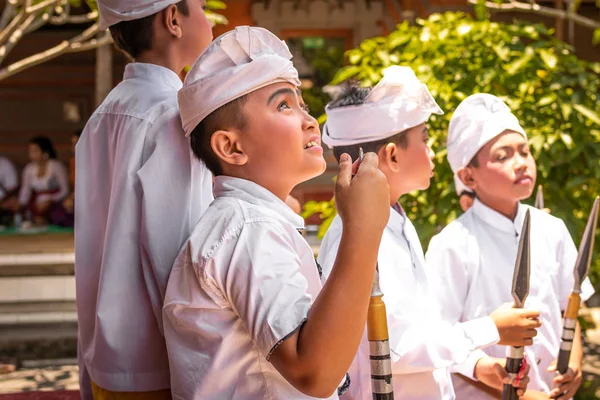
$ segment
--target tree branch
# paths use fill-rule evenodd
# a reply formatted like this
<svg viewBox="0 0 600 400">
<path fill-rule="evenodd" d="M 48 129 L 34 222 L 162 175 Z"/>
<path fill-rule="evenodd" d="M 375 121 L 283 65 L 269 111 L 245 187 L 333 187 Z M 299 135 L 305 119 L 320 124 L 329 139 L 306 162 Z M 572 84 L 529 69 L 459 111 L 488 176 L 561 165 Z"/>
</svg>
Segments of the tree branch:
<svg viewBox="0 0 600 400">
<path fill-rule="evenodd" d="M 543 6 L 533 3 L 524 3 L 512 0 L 508 3 L 503 3 L 499 4 L 492 1 L 487 1 L 484 3 L 486 7 L 500 12 L 517 11 L 529 12 L 550 17 L 557 18 L 563 20 L 569 20 L 574 22 L 579 25 L 593 29 L 600 28 L 600 22 L 591 19 L 571 11 L 567 11 Z M 467 0 L 471 4 L 477 4 L 477 0 Z"/>
<path fill-rule="evenodd" d="M 0 46 L 0 64 L 2 63 L 8 54 L 21 39 L 26 31 L 36 19 L 35 15 L 30 15 L 21 25 L 10 37 L 5 44 Z"/>
<path fill-rule="evenodd" d="M 27 34 L 35 31 L 42 27 L 43 25 L 47 24 L 50 19 L 50 15 L 49 12 L 45 12 L 34 21 L 29 28 L 25 30 L 24 34 Z"/>
<path fill-rule="evenodd" d="M 33 14 L 37 13 L 41 11 L 45 8 L 48 7 L 53 6 L 58 3 L 60 3 L 60 5 L 65 4 L 65 0 L 46 0 L 32 6 L 30 5 L 25 8 L 27 14 Z"/>
<path fill-rule="evenodd" d="M 40 64 L 64 54 L 82 52 L 87 51 L 112 42 L 112 39 L 108 31 L 98 39 L 92 37 L 99 32 L 98 24 L 93 25 L 81 34 L 67 41 L 63 41 L 57 46 L 14 63 L 0 70 L 0 81 L 27 69 Z"/>
<path fill-rule="evenodd" d="M 16 0 L 6 0 L 4 8 L 0 17 L 0 30 L 4 29 L 9 23 L 16 13 L 16 4 L 17 4 Z"/>
<path fill-rule="evenodd" d="M 54 25 L 73 24 L 85 24 L 96 21 L 98 18 L 98 11 L 93 11 L 87 14 L 75 15 L 70 15 L 63 19 L 61 19 L 54 17 L 50 18 L 50 24 Z"/>
</svg>

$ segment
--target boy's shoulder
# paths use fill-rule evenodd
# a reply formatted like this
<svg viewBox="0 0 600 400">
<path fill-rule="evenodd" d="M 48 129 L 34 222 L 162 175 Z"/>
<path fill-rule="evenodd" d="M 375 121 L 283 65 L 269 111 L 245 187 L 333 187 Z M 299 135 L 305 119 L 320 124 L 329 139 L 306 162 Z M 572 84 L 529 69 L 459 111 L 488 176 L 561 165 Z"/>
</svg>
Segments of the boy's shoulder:
<svg viewBox="0 0 600 400">
<path fill-rule="evenodd" d="M 178 117 L 177 90 L 169 86 L 165 86 L 151 80 L 123 80 L 111 91 L 97 109 L 93 113 L 92 118 L 109 118 L 117 116 L 122 116 L 134 118 L 144 122 L 154 123 L 165 114 L 171 111 L 174 117 Z"/>
<path fill-rule="evenodd" d="M 276 212 L 264 206 L 239 199 L 230 197 L 217 197 L 210 205 L 199 220 L 192 233 L 189 240 L 203 258 L 208 258 L 224 244 L 235 245 L 243 231 L 247 230 L 250 237 L 266 234 L 272 232 L 279 236 L 291 232 L 301 235 Z"/>
</svg>

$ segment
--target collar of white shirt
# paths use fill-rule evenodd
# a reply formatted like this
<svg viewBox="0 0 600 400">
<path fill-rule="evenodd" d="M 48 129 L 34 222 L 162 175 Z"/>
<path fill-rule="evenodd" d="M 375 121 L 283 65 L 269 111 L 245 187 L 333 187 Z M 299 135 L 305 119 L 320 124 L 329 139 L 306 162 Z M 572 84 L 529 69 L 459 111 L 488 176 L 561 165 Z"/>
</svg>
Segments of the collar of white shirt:
<svg viewBox="0 0 600 400">
<path fill-rule="evenodd" d="M 476 198 L 471 209 L 474 214 L 492 227 L 506 233 L 520 235 L 525 214 L 528 207 L 520 203 L 519 204 L 516 217 L 513 221 L 484 204 Z"/>
<path fill-rule="evenodd" d="M 286 221 L 291 224 L 297 229 L 304 229 L 304 221 L 302 217 L 297 214 L 280 199 L 267 189 L 254 182 L 248 180 L 226 176 L 216 176 L 213 190 L 215 198 L 229 197 L 244 201 L 274 211 Z"/>
<path fill-rule="evenodd" d="M 167 68 L 155 64 L 135 62 L 126 65 L 124 75 L 124 80 L 131 79 L 148 79 L 152 76 L 152 81 L 162 80 L 167 85 L 172 87 L 177 91 L 182 88 L 183 84 L 179 76 L 173 71 Z"/>
</svg>

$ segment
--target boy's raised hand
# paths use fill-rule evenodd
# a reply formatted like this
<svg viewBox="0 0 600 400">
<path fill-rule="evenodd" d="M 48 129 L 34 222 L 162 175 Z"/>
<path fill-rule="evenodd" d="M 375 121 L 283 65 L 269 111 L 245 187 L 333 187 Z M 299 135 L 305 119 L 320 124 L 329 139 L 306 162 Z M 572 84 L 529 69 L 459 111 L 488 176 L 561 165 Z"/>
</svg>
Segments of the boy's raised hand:
<svg viewBox="0 0 600 400">
<path fill-rule="evenodd" d="M 343 154 L 340 158 L 338 177 L 335 188 L 335 197 L 337 210 L 343 222 L 343 231 L 351 231 L 366 235 L 376 234 L 381 235 L 388 222 L 390 210 L 390 197 L 389 188 L 386 177 L 378 168 L 378 156 L 374 153 L 366 153 L 362 163 L 358 160 L 353 164 L 348 154 Z"/>
<path fill-rule="evenodd" d="M 522 309 L 514 308 L 511 303 L 505 303 L 495 310 L 490 315 L 498 330 L 500 338 L 499 344 L 503 345 L 516 347 L 529 346 L 533 344 L 533 339 L 537 334 L 536 329 L 541 326 L 541 321 L 539 320 L 540 312 L 536 310 Z"/>
</svg>

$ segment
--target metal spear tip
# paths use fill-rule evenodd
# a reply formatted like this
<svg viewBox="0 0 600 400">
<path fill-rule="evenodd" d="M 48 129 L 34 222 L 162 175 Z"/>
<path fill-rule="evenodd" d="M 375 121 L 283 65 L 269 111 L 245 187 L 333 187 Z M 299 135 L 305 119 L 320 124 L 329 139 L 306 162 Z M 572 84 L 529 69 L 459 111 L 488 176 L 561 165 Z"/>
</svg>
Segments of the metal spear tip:
<svg viewBox="0 0 600 400">
<path fill-rule="evenodd" d="M 519 243 L 514 272 L 513 276 L 512 293 L 516 308 L 523 308 L 526 299 L 529 293 L 530 279 L 530 211 L 527 210 L 523 223 Z"/>
<path fill-rule="evenodd" d="M 579 248 L 578 255 L 576 260 L 574 272 L 575 276 L 575 291 L 580 291 L 582 283 L 587 276 L 589 272 L 591 262 L 594 248 L 595 231 L 597 226 L 599 209 L 600 197 L 596 197 L 591 211 L 588 220 Z"/>
<path fill-rule="evenodd" d="M 537 189 L 535 202 L 534 206 L 538 209 L 544 209 L 544 200 L 543 189 L 542 185 L 539 185 Z"/>
</svg>

